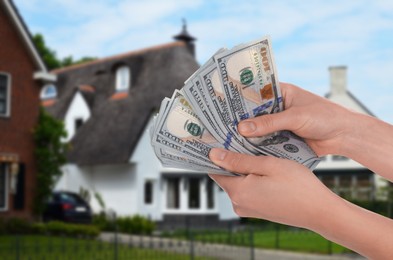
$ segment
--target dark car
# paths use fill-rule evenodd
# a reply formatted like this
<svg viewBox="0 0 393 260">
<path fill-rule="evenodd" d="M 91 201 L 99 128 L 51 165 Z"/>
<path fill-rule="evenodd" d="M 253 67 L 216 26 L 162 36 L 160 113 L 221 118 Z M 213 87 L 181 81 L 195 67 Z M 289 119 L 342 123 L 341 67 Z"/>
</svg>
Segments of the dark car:
<svg viewBox="0 0 393 260">
<path fill-rule="evenodd" d="M 78 223 L 84 223 L 88 224 L 92 222 L 92 211 L 89 205 L 81 196 L 76 193 L 64 191 L 56 191 L 58 192 L 53 192 L 46 204 L 45 210 L 43 214 L 43 220 L 47 222 L 47 221 L 56 220 L 67 222 Z"/>
</svg>

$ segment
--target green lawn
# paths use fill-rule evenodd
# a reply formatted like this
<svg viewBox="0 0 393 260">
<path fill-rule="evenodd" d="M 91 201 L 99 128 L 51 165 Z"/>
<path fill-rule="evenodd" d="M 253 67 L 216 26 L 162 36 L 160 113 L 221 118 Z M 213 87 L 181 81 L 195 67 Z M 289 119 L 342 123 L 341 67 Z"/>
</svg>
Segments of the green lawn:
<svg viewBox="0 0 393 260">
<path fill-rule="evenodd" d="M 207 230 L 200 231 L 198 232 L 193 230 L 192 235 L 195 240 L 211 243 L 230 244 L 234 245 L 249 246 L 251 245 L 251 238 L 255 248 L 276 249 L 303 252 L 328 254 L 347 253 L 351 251 L 341 246 L 331 242 L 319 235 L 313 232 L 307 230 L 286 228 L 278 230 L 271 227 L 268 228 L 257 228 L 253 229 L 252 238 L 249 229 L 240 231 L 229 232 L 224 230 L 217 231 Z M 184 229 L 168 236 L 185 239 L 190 236 Z"/>
<path fill-rule="evenodd" d="M 351 251 L 341 246 L 331 242 L 327 240 L 321 236 L 313 232 L 305 230 L 299 230 L 295 231 L 287 230 L 281 231 L 278 233 L 274 230 L 269 230 L 267 231 L 258 231 L 254 233 L 254 242 L 256 246 L 261 248 L 280 249 L 294 251 L 316 253 L 321 253 L 325 254 L 332 253 L 334 254 L 339 253 L 346 253 Z"/>
<path fill-rule="evenodd" d="M 51 236 L 30 236 L 0 236 L 0 259 L 4 260 L 9 259 L 55 259 L 60 260 L 71 259 L 79 260 L 90 259 L 101 260 L 114 259 L 115 254 L 117 254 L 119 260 L 124 259 L 145 259 L 182 260 L 191 259 L 187 253 L 183 254 L 179 254 L 148 248 L 143 249 L 130 245 L 119 245 L 117 253 L 113 243 L 82 239 L 57 237 Z M 195 259 L 214 259 L 203 257 L 195 257 Z"/>
</svg>

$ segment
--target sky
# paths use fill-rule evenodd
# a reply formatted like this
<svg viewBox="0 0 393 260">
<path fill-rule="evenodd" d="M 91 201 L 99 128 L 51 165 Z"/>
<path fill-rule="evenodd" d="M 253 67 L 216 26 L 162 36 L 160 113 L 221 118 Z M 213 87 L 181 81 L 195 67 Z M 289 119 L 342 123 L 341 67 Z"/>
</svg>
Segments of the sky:
<svg viewBox="0 0 393 260">
<path fill-rule="evenodd" d="M 196 58 L 201 65 L 221 47 L 229 48 L 242 43 L 258 39 L 268 34 L 271 38 L 279 80 L 292 83 L 319 95 L 325 95 L 329 90 L 329 66 L 347 66 L 348 90 L 379 118 L 388 122 L 393 123 L 393 54 L 393 1 L 387 0 L 366 1 L 362 0 L 312 0 L 308 1 L 294 0 L 269 1 L 259 0 L 242 1 L 222 0 L 98 0 L 53 0 L 49 1 L 33 0 L 13 0 L 32 34 L 39 33 L 43 34 L 47 44 L 61 58 L 71 55 L 77 59 L 84 56 L 105 57 L 174 41 L 172 37 L 181 31 L 182 19 L 186 19 L 188 32 L 196 38 Z"/>
</svg>

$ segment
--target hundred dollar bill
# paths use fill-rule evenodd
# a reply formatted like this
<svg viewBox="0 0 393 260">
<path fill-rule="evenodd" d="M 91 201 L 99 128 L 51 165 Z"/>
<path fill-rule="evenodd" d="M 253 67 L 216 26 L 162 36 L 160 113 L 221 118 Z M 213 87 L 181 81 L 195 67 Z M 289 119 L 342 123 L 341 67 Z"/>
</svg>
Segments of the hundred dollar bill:
<svg viewBox="0 0 393 260">
<path fill-rule="evenodd" d="M 159 112 L 153 117 L 153 121 L 151 125 L 149 130 L 150 140 L 153 141 L 156 127 L 158 123 L 158 122 L 161 118 L 159 115 L 164 113 L 170 101 L 170 99 L 166 97 L 161 101 L 160 109 L 159 107 Z"/>
<path fill-rule="evenodd" d="M 180 91 L 175 91 L 173 96 L 165 112 L 162 116 L 161 122 L 157 125 L 156 134 L 170 140 L 185 149 L 199 157 L 208 159 L 209 151 L 214 147 L 219 147 L 224 148 L 210 133 L 206 127 L 201 122 L 186 99 L 184 97 Z"/>
<path fill-rule="evenodd" d="M 194 112 L 197 114 L 200 120 L 206 127 L 213 136 L 228 149 L 231 145 L 234 150 L 240 152 L 235 147 L 226 141 L 226 135 L 223 130 L 223 126 L 219 124 L 218 117 L 214 116 L 212 112 L 213 108 L 210 103 L 207 99 L 207 92 L 201 87 L 202 83 L 199 75 L 201 71 L 208 67 L 215 65 L 214 56 L 203 65 L 191 76 L 187 79 L 181 91 L 192 107 Z M 221 48 L 214 55 L 221 53 L 227 49 Z"/>
<path fill-rule="evenodd" d="M 189 151 L 185 150 L 181 147 L 173 143 L 173 141 L 161 136 L 157 136 L 155 132 L 159 124 L 158 122 L 162 123 L 163 117 L 171 103 L 171 99 L 165 97 L 161 103 L 159 113 L 155 117 L 152 124 L 150 128 L 150 134 L 154 151 L 156 155 L 161 162 L 163 166 L 176 168 L 191 169 L 197 171 L 217 173 L 228 175 L 235 175 L 223 170 L 217 166 L 211 163 L 207 158 L 203 157 L 204 158 L 197 157 Z M 165 150 L 167 152 L 162 152 Z"/>
<path fill-rule="evenodd" d="M 156 148 L 160 148 L 165 150 L 166 151 L 174 153 L 180 155 L 184 157 L 187 157 L 190 162 L 197 162 L 201 165 L 205 165 L 212 169 L 222 170 L 221 169 L 221 168 L 215 165 L 210 161 L 208 157 L 202 157 L 189 150 L 183 146 L 178 144 L 172 140 L 164 137 L 160 135 L 155 135 L 155 137 L 152 141 L 152 145 Z M 156 153 L 157 157 L 158 156 L 160 155 Z"/>
<path fill-rule="evenodd" d="M 192 81 L 187 82 L 183 88 L 182 91 L 192 107 L 193 111 L 197 114 L 199 119 L 218 142 L 222 144 L 226 149 L 232 150 L 238 152 L 247 152 L 243 147 L 237 148 L 235 144 L 230 142 L 226 138 L 225 128 L 220 124 L 218 120 L 219 118 L 212 113 L 212 108 L 207 100 L 207 94 L 201 89 L 202 85 L 199 77 L 195 77 Z"/>
<path fill-rule="evenodd" d="M 190 77 L 181 91 L 176 90 L 171 99 L 164 99 L 161 105 L 159 113 L 150 127 L 150 136 L 155 153 L 164 166 L 232 175 L 210 162 L 208 155 L 211 147 L 219 147 L 242 153 L 260 155 L 269 155 L 294 160 L 312 169 L 318 164 L 319 159 L 307 144 L 299 137 L 288 131 L 282 131 L 258 138 L 245 138 L 237 132 L 237 126 L 240 121 L 245 119 L 279 112 L 283 110 L 283 100 L 280 89 L 269 37 L 265 37 L 260 40 L 236 46 L 230 50 L 221 49 Z"/>
<path fill-rule="evenodd" d="M 202 172 L 207 172 L 220 174 L 232 176 L 237 176 L 238 174 L 233 173 L 220 169 L 215 168 L 208 165 L 202 164 L 201 163 L 181 154 L 177 154 L 176 152 L 171 152 L 166 149 L 155 147 L 155 152 L 164 167 L 178 168 L 183 169 L 187 169 Z"/>
<path fill-rule="evenodd" d="M 269 38 L 266 37 L 260 40 L 239 46 L 219 54 L 215 58 L 225 96 L 228 101 L 229 115 L 233 125 L 237 126 L 240 121 L 245 119 L 283 111 L 283 101 L 277 78 L 277 75 Z M 278 132 L 273 134 L 258 138 L 243 139 L 245 146 L 251 150 L 250 145 L 262 153 L 274 155 L 283 158 L 291 159 L 303 164 L 307 164 L 311 161 L 318 161 L 318 158 L 312 150 L 306 145 L 304 141 L 289 132 Z"/>
<path fill-rule="evenodd" d="M 233 121 L 232 124 L 237 126 L 238 122 L 245 119 L 267 114 L 278 112 L 283 110 L 283 102 L 277 78 L 275 66 L 273 59 L 270 42 L 269 38 L 266 37 L 262 39 L 246 45 L 241 45 L 232 49 L 216 55 L 217 67 L 220 75 L 223 91 L 229 106 L 229 115 Z"/>
<path fill-rule="evenodd" d="M 199 90 L 205 98 L 206 102 L 209 106 L 212 117 L 216 119 L 216 121 L 223 132 L 226 146 L 230 145 L 234 147 L 238 150 L 244 153 L 249 154 L 255 154 L 259 153 L 253 146 L 246 147 L 243 139 L 237 132 L 237 130 L 230 116 L 230 109 L 223 89 L 221 84 L 220 77 L 218 70 L 215 64 L 212 64 L 201 71 L 200 76 L 201 80 L 201 84 L 197 86 Z"/>
</svg>

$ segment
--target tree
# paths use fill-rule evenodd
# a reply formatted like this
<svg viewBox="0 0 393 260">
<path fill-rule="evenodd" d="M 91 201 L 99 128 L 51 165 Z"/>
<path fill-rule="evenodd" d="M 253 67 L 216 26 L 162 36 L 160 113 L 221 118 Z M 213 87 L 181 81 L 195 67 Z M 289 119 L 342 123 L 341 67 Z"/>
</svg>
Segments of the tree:
<svg viewBox="0 0 393 260">
<path fill-rule="evenodd" d="M 61 63 L 56 56 L 56 52 L 47 47 L 44 38 L 41 34 L 35 34 L 33 37 L 33 41 L 38 51 L 45 63 L 49 70 L 56 69 L 54 68 L 59 68 L 61 65 Z"/>
<path fill-rule="evenodd" d="M 45 208 L 45 202 L 51 194 L 55 181 L 62 173 L 60 168 L 66 161 L 66 153 L 68 148 L 68 144 L 62 142 L 62 138 L 66 138 L 67 134 L 63 122 L 60 121 L 54 118 L 50 115 L 41 107 L 39 115 L 38 123 L 34 130 L 35 149 L 35 153 L 37 165 L 37 172 L 36 187 L 34 203 L 34 212 L 40 217 Z"/>
<path fill-rule="evenodd" d="M 78 64 L 94 60 L 97 59 L 94 57 L 83 57 L 80 59 L 76 60 L 75 61 L 71 55 L 64 58 L 62 60 L 58 58 L 55 51 L 50 49 L 46 44 L 43 35 L 39 34 L 35 34 L 33 37 L 33 41 L 38 51 L 45 63 L 48 69 L 51 70 L 62 67 L 70 66 L 71 65 Z"/>
</svg>

